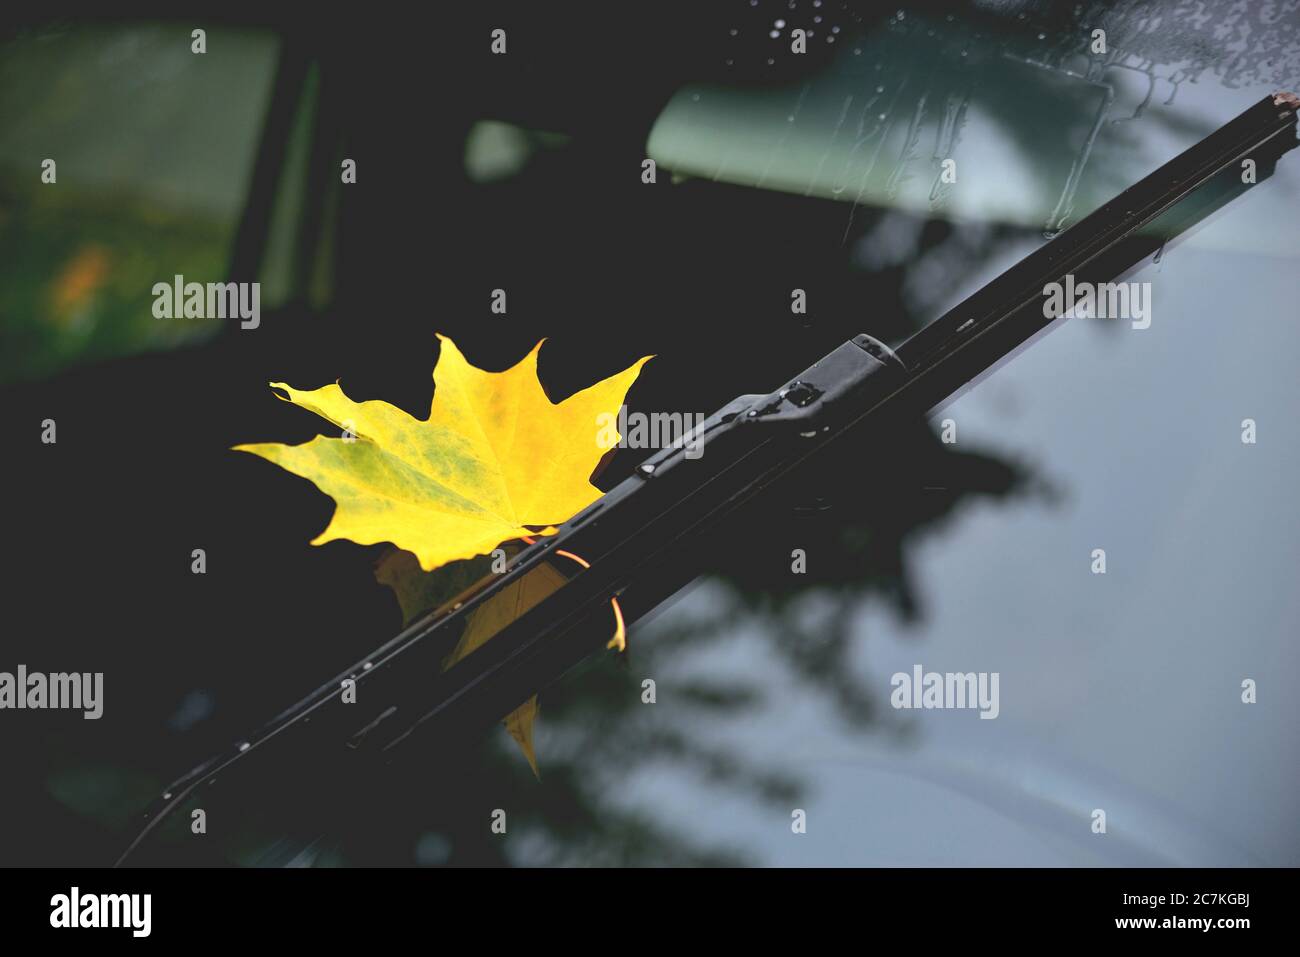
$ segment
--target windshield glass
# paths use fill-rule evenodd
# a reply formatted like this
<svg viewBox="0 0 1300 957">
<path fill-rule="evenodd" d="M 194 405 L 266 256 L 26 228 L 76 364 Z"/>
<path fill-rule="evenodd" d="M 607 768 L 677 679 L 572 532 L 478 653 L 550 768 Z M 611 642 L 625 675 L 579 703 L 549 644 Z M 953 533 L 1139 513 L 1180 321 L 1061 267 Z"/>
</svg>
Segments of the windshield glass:
<svg viewBox="0 0 1300 957">
<path fill-rule="evenodd" d="M 14 467 L 13 549 L 25 562 L 13 599 L 28 618 L 58 624 L 11 637 L 11 659 L 105 672 L 110 710 L 100 723 L 30 712 L 0 728 L 21 777 L 3 845 L 22 860 L 114 861 L 179 775 L 211 755 L 249 755 L 221 772 L 203 807 L 240 823 L 190 842 L 189 804 L 140 849 L 145 862 L 249 864 L 1280 865 L 1299 855 L 1300 715 L 1285 689 L 1300 673 L 1294 630 L 1296 382 L 1300 157 L 1255 169 L 1259 183 L 1125 274 L 1120 315 L 1101 296 L 888 443 L 844 443 L 644 577 L 686 579 L 666 600 L 637 604 L 637 581 L 600 600 L 599 640 L 626 637 L 627 651 L 592 654 L 484 736 L 470 729 L 381 769 L 367 748 L 411 714 L 360 686 L 355 719 L 319 712 L 263 745 L 253 730 L 376 666 L 403 629 L 483 595 L 522 552 L 526 537 L 433 570 L 380 536 L 325 537 L 337 505 L 318 485 L 232 447 L 373 437 L 352 420 L 279 400 L 336 384 L 351 402 L 426 421 L 450 340 L 476 370 L 508 371 L 542 339 L 536 378 L 557 404 L 649 357 L 620 409 L 620 441 L 591 473 L 598 493 L 630 478 L 667 440 L 637 422 L 701 420 L 741 395 L 766 394 L 861 332 L 894 347 L 1116 195 L 1275 91 L 1300 87 L 1300 30 L 1254 3 L 1072 4 L 967 3 L 949 12 L 813 0 L 747 1 L 642 24 L 641 52 L 609 47 L 599 22 L 572 24 L 538 9 L 512 22 L 507 57 L 451 46 L 432 58 L 415 32 L 211 30 L 207 58 L 190 52 L 189 28 L 137 23 L 32 31 L 0 48 L 0 383 L 23 423 L 58 420 L 58 442 Z M 442 682 L 516 620 L 579 582 L 589 556 L 556 554 L 390 674 Z M 227 280 L 242 221 L 267 232 L 257 276 L 281 275 L 256 329 L 225 320 L 156 319 L 148 290 L 159 280 Z M 927 674 L 972 676 L 965 708 L 925 707 L 919 692 Z M 485 824 L 503 804 L 511 825 L 499 836 Z M 1112 824 L 1105 842 L 1091 829 L 1100 808 Z M 57 184 L 40 180 L 44 158 L 57 158 Z"/>
</svg>

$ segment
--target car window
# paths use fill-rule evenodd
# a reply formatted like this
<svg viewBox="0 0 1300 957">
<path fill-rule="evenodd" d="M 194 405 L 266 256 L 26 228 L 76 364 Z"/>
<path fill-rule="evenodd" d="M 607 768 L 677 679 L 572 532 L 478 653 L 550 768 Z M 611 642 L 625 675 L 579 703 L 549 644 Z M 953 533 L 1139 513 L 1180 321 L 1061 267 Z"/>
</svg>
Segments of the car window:
<svg viewBox="0 0 1300 957">
<path fill-rule="evenodd" d="M 206 281 L 223 280 L 245 198 L 275 66 L 277 41 L 268 31 L 209 28 L 205 55 L 191 53 L 190 26 L 175 22 L 41 26 L 0 43 L 0 381 L 37 378 L 75 362 L 110 358 L 215 336 L 218 325 L 154 319 L 149 291 L 160 278 L 182 274 Z"/>
</svg>

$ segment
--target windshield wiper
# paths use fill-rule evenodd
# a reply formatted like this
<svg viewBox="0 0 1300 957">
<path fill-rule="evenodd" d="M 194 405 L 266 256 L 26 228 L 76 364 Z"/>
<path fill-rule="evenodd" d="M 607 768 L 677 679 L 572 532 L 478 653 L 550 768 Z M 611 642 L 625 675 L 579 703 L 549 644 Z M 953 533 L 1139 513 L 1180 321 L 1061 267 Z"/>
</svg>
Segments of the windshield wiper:
<svg viewBox="0 0 1300 957">
<path fill-rule="evenodd" d="M 119 861 L 125 861 L 168 815 L 244 762 L 275 764 L 295 755 L 294 776 L 307 782 L 312 764 L 335 785 L 350 780 L 366 788 L 370 772 L 389 763 L 396 749 L 417 738 L 434 749 L 494 723 L 604 643 L 609 635 L 608 600 L 618 594 L 630 622 L 695 577 L 689 546 L 701 532 L 789 473 L 802 468 L 832 443 L 855 442 L 865 456 L 887 460 L 890 431 L 956 394 L 1057 321 L 1044 314 L 1044 287 L 1072 276 L 1076 283 L 1112 281 L 1238 195 L 1270 176 L 1279 157 L 1296 145 L 1297 97 L 1279 93 L 1261 101 L 1040 248 L 893 350 L 868 335 L 857 336 L 769 394 L 740 396 L 708 418 L 702 427 L 709 454 L 692 458 L 684 446 L 662 450 L 551 537 L 543 538 L 519 552 L 507 570 L 425 616 L 223 754 L 217 755 L 171 785 L 145 814 L 143 826 Z M 442 663 L 475 611 L 549 562 L 559 550 L 585 557 L 589 568 L 558 561 L 568 582 L 444 672 Z M 1254 161 L 1255 177 L 1242 176 L 1245 160 Z M 352 687 L 354 703 L 344 702 L 343 686 Z M 338 760 L 352 762 L 344 773 L 334 773 Z"/>
</svg>

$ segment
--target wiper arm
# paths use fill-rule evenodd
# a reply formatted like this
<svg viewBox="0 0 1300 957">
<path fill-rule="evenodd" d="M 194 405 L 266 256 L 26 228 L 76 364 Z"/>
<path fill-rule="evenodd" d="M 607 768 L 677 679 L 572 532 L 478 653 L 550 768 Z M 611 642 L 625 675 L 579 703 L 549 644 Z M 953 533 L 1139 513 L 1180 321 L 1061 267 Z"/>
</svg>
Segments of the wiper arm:
<svg viewBox="0 0 1300 957">
<path fill-rule="evenodd" d="M 625 610 L 629 621 L 648 611 L 671 585 L 632 598 L 642 569 L 666 565 L 698 533 L 835 442 L 855 440 L 874 451 L 889 427 L 930 410 L 1000 363 L 1056 321 L 1043 314 L 1043 287 L 1071 275 L 1079 282 L 1111 281 L 1272 172 L 1278 158 L 1296 145 L 1297 97 L 1280 93 L 1266 98 L 1047 243 L 893 350 L 866 334 L 849 341 L 770 394 L 741 396 L 707 419 L 703 427 L 710 454 L 691 459 L 683 447 L 664 449 L 553 535 L 521 550 L 506 572 L 422 618 L 251 735 L 172 784 L 146 813 L 142 829 L 118 863 L 122 863 L 168 815 L 238 764 L 282 753 L 292 741 L 307 742 L 329 758 L 344 754 L 364 770 L 384 765 L 398 747 L 418 737 L 433 747 L 492 724 L 603 644 L 608 637 L 607 601 L 626 590 Z M 591 565 L 445 672 L 441 663 L 474 612 L 550 560 L 559 549 L 583 556 Z M 355 703 L 344 703 L 340 690 L 346 682 L 355 687 Z M 1243 182 L 1242 163 L 1255 162 L 1255 181 Z"/>
</svg>

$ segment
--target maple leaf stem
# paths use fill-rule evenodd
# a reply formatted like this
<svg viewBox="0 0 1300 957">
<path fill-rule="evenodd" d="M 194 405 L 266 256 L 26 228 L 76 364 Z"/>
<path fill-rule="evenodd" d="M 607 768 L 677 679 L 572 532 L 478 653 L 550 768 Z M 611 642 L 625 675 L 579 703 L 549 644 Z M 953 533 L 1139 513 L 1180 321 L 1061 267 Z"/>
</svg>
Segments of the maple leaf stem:
<svg viewBox="0 0 1300 957">
<path fill-rule="evenodd" d="M 625 652 L 627 647 L 625 621 L 617 597 L 611 597 L 610 601 L 616 622 L 616 629 L 614 634 L 607 644 L 607 648 Z M 589 562 L 580 556 L 565 550 L 557 550 L 555 554 L 566 557 L 578 563 L 585 569 L 592 567 Z M 522 540 L 529 545 L 533 544 L 535 540 L 523 535 Z"/>
</svg>

